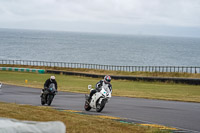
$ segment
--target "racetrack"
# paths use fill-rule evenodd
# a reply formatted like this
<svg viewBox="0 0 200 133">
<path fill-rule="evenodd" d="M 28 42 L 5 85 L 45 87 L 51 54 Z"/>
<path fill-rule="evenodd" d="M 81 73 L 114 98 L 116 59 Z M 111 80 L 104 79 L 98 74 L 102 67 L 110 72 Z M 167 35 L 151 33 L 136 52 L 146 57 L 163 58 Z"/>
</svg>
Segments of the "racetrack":
<svg viewBox="0 0 200 133">
<path fill-rule="evenodd" d="M 200 125 L 199 127 L 200 119 L 200 103 L 196 103 L 180 102 L 173 101 L 153 100 L 136 98 L 118 97 L 112 97 L 108 104 L 105 107 L 101 113 L 98 113 L 93 110 L 86 112 L 83 107 L 84 107 L 84 98 L 85 98 L 84 94 L 64 92 L 58 92 L 53 101 L 51 106 L 55 108 L 70 110 L 75 110 L 90 114 L 94 114 L 126 118 L 134 122 L 141 123 L 145 122 L 146 123 L 152 123 L 159 124 L 172 127 L 175 127 L 179 129 L 183 129 L 187 132 L 200 132 Z M 9 85 L 3 85 L 2 90 L 0 94 L 0 101 L 21 104 L 28 104 L 32 105 L 41 106 L 40 101 L 40 89 L 39 89 Z"/>
</svg>

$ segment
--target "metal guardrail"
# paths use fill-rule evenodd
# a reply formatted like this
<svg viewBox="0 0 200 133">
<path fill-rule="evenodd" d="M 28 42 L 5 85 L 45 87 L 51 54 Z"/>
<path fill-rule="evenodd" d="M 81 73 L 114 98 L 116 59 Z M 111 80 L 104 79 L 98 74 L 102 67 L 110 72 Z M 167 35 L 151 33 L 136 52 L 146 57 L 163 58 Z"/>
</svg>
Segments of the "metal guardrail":
<svg viewBox="0 0 200 133">
<path fill-rule="evenodd" d="M 107 65 L 94 64 L 76 63 L 58 62 L 39 61 L 23 60 L 0 60 L 0 64 L 17 65 L 22 65 L 39 66 L 54 67 L 71 68 L 77 68 L 92 69 L 103 70 L 120 71 L 135 72 L 139 71 L 146 72 L 177 72 L 194 73 L 200 73 L 200 67 L 196 66 L 125 66 Z"/>
</svg>

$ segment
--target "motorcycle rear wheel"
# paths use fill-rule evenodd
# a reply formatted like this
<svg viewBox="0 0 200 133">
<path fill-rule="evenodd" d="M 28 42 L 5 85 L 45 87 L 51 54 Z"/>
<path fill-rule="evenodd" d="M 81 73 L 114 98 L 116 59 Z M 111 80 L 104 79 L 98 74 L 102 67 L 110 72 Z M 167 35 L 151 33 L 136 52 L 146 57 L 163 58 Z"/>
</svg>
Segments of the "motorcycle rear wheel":
<svg viewBox="0 0 200 133">
<path fill-rule="evenodd" d="M 86 100 L 85 102 L 84 109 L 87 111 L 91 110 L 91 108 L 88 102 Z"/>
</svg>

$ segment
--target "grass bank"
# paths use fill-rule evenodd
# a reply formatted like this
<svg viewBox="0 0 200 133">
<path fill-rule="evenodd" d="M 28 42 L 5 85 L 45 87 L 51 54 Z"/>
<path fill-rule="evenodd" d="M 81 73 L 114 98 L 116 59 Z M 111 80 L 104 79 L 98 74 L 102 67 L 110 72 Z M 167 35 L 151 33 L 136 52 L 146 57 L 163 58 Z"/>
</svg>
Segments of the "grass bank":
<svg viewBox="0 0 200 133">
<path fill-rule="evenodd" d="M 157 99 L 168 100 L 181 101 L 196 102 L 200 102 L 200 86 L 194 85 L 188 85 L 171 83 L 149 82 L 136 81 L 116 80 L 112 80 L 113 90 L 113 96 L 118 96 L 135 97 L 140 98 Z M 42 74 L 32 73 L 20 72 L 4 71 L 0 71 L 0 81 L 4 83 L 17 85 L 33 87 L 38 88 L 43 88 L 43 85 L 46 79 L 50 77 L 50 74 Z M 60 91 L 78 92 L 81 93 L 89 93 L 88 89 L 87 88 L 88 84 L 95 86 L 95 84 L 101 79 L 97 78 L 93 78 L 76 76 L 62 75 L 56 75 L 56 79 L 58 83 L 58 87 Z M 28 80 L 28 83 L 25 83 L 25 80 Z"/>
<path fill-rule="evenodd" d="M 160 130 L 156 128 L 146 127 L 137 125 L 121 123 L 116 121 L 102 118 L 98 118 L 94 116 L 92 116 L 77 114 L 63 111 L 59 111 L 48 107 L 43 106 L 39 106 L 21 105 L 9 103 L 4 103 L 0 102 L 0 117 L 12 118 L 20 120 L 37 121 L 62 121 L 66 126 L 66 131 L 69 133 L 121 133 L 169 133 L 169 131 L 166 131 Z"/>
<path fill-rule="evenodd" d="M 188 78 L 200 78 L 200 74 L 198 72 L 197 74 L 193 73 L 186 73 L 170 72 L 131 72 L 115 71 L 99 70 L 93 69 L 89 69 L 73 68 L 69 68 L 53 67 L 47 67 L 39 66 L 19 65 L 6 65 L 0 64 L 0 67 L 13 67 L 30 68 L 45 69 L 54 70 L 58 70 L 74 72 L 88 73 L 92 74 L 107 75 L 116 75 L 133 76 L 150 77 L 171 77 Z"/>
</svg>

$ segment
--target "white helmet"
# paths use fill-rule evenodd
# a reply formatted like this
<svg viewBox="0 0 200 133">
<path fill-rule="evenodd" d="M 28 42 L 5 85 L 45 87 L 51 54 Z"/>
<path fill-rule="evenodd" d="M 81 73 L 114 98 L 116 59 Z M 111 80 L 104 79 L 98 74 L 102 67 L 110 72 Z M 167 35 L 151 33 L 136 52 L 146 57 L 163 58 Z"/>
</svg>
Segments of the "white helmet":
<svg viewBox="0 0 200 133">
<path fill-rule="evenodd" d="M 55 76 L 51 76 L 50 78 L 51 80 L 55 80 Z"/>
</svg>

